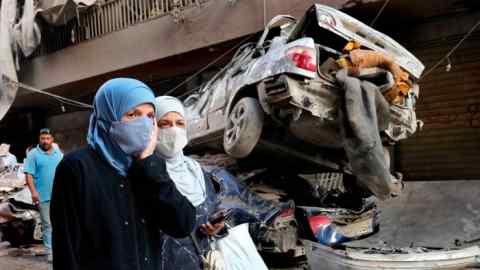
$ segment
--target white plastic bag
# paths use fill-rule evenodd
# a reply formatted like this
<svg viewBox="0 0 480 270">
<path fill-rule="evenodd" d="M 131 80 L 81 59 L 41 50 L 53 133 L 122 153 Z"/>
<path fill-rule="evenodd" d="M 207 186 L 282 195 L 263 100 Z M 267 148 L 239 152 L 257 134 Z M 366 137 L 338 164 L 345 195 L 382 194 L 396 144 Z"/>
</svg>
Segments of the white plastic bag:
<svg viewBox="0 0 480 270">
<path fill-rule="evenodd" d="M 213 249 L 215 250 L 210 250 L 203 259 L 204 266 L 203 267 L 204 270 L 227 270 L 224 268 L 225 264 L 224 260 L 223 255 L 220 251 Z"/>
<path fill-rule="evenodd" d="M 268 269 L 258 252 L 248 230 L 248 222 L 229 229 L 227 236 L 216 241 L 218 249 L 222 252 L 225 265 L 225 270 L 268 270 Z"/>
</svg>

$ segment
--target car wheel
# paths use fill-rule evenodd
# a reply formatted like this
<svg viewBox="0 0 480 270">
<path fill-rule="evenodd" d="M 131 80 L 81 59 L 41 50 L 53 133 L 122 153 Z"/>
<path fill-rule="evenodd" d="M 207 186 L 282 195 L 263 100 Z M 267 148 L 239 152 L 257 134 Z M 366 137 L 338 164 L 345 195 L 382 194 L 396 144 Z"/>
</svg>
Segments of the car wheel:
<svg viewBox="0 0 480 270">
<path fill-rule="evenodd" d="M 224 138 L 223 142 L 226 153 L 235 158 L 243 158 L 247 156 L 251 153 L 258 142 L 262 131 L 264 119 L 264 113 L 257 99 L 249 97 L 244 97 L 237 102 L 228 117 L 224 134 Z"/>
</svg>

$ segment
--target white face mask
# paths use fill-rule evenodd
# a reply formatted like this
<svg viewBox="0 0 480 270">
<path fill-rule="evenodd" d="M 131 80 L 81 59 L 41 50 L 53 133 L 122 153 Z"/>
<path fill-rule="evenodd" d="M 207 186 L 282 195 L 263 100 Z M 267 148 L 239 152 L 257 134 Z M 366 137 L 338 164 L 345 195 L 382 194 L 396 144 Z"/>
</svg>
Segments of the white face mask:
<svg viewBox="0 0 480 270">
<path fill-rule="evenodd" d="M 158 132 L 157 144 L 156 149 L 160 154 L 168 158 L 171 158 L 178 154 L 186 146 L 188 142 L 186 130 L 185 128 L 180 128 L 175 126 L 168 128 L 160 128 Z"/>
</svg>

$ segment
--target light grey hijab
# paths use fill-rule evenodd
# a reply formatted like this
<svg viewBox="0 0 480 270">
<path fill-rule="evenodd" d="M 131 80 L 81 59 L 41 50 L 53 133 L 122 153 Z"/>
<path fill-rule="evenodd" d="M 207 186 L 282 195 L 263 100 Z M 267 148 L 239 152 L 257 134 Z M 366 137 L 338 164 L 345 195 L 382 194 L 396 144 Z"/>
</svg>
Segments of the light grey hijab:
<svg viewBox="0 0 480 270">
<path fill-rule="evenodd" d="M 166 160 L 166 165 L 169 175 L 182 195 L 184 195 L 195 207 L 201 204 L 205 201 L 206 195 L 206 191 L 204 175 L 199 163 L 188 157 L 184 156 L 183 151 L 181 151 L 175 156 L 171 158 L 167 158 L 157 151 L 156 150 L 156 155 Z M 185 113 L 183 105 L 179 99 L 169 96 L 161 96 L 156 98 L 155 102 L 156 110 L 156 117 L 157 121 L 167 113 L 170 112 L 177 112 L 185 118 Z"/>
</svg>

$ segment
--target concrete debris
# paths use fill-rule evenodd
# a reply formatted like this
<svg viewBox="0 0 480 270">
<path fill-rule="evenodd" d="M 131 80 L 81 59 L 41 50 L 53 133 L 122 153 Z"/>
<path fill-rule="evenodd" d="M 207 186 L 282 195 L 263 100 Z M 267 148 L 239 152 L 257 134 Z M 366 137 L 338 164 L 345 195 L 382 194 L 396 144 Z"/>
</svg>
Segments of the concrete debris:
<svg viewBox="0 0 480 270">
<path fill-rule="evenodd" d="M 26 183 L 22 165 L 16 165 L 5 170 L 0 173 L 0 201 L 6 198 L 9 194 L 13 194 L 13 192 L 18 191 L 23 187 L 24 187 Z"/>
<path fill-rule="evenodd" d="M 20 190 L 26 185 L 25 178 L 23 171 L 23 165 L 17 163 L 17 159 L 14 155 L 9 152 L 10 145 L 6 144 L 1 144 L 0 147 L 0 202 L 5 200 L 7 197 L 15 192 Z"/>
<path fill-rule="evenodd" d="M 1 240 L 9 241 L 12 246 L 17 247 L 35 243 L 41 240 L 41 225 L 39 212 L 32 201 L 30 190 L 26 186 L 26 182 L 22 164 L 18 164 L 16 157 L 9 153 L 9 145 L 2 144 L 0 147 L 0 172 L 0 224 Z"/>
</svg>

